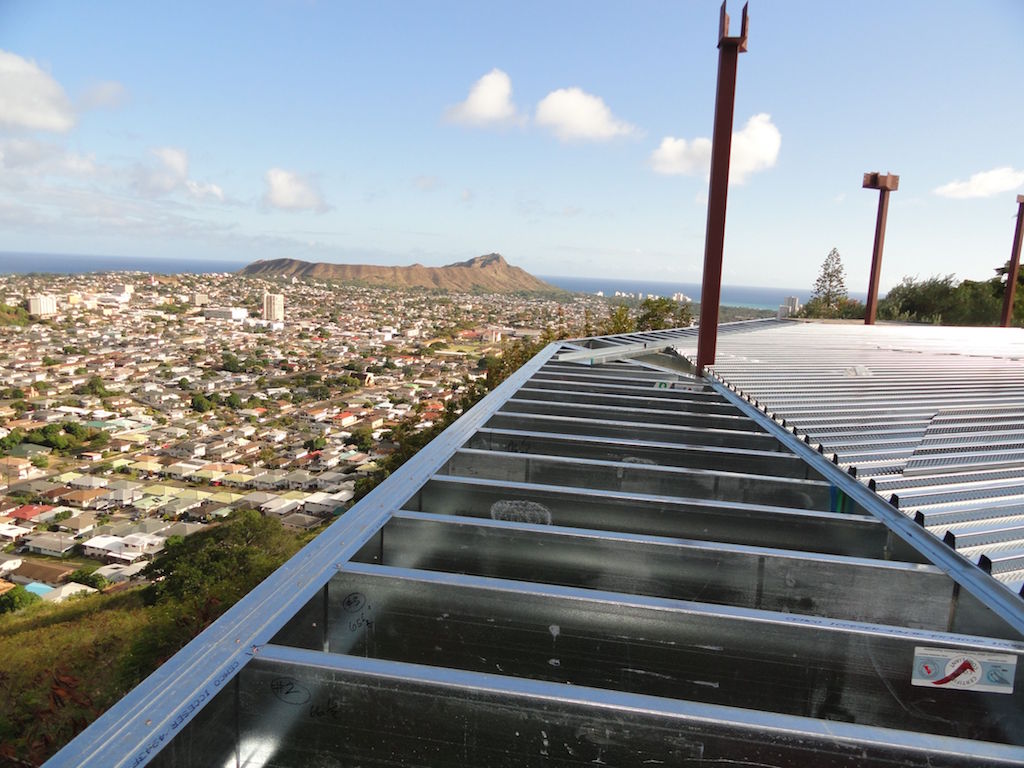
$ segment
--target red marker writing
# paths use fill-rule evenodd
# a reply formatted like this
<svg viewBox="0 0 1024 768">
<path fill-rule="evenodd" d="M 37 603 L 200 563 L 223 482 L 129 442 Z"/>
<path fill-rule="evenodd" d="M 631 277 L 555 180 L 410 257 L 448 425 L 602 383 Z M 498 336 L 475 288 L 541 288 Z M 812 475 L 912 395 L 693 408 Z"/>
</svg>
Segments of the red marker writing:
<svg viewBox="0 0 1024 768">
<path fill-rule="evenodd" d="M 961 664 L 957 666 L 954 670 L 944 677 L 937 680 L 933 681 L 933 685 L 944 685 L 949 683 L 958 678 L 967 672 L 976 670 L 970 661 L 965 659 Z"/>
</svg>

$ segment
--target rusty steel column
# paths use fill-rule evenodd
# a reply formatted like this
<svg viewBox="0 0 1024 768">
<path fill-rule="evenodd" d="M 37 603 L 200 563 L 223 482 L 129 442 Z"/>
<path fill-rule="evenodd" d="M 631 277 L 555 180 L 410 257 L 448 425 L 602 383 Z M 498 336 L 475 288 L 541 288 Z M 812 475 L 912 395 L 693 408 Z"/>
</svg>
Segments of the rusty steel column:
<svg viewBox="0 0 1024 768">
<path fill-rule="evenodd" d="M 881 265 L 887 219 L 888 202 L 890 192 L 898 190 L 899 176 L 891 174 L 883 175 L 876 172 L 864 173 L 862 188 L 879 190 L 880 192 L 868 293 L 865 305 L 865 325 L 871 325 L 875 323 L 877 311 L 878 293 Z"/>
<path fill-rule="evenodd" d="M 1002 327 L 1009 327 L 1012 321 L 1014 297 L 1019 272 L 1022 243 L 1024 237 L 1024 195 L 1017 195 L 1018 210 L 1016 226 L 1007 276 L 1007 283 L 1004 295 L 1004 302 L 1001 320 Z"/>
<path fill-rule="evenodd" d="M 703 375 L 705 366 L 714 364 L 716 351 L 729 172 L 738 54 L 747 50 L 748 23 L 748 5 L 743 6 L 739 37 L 728 37 L 729 19 L 724 1 L 720 9 L 719 60 L 709 190 L 704 266 L 700 301 L 701 305 L 697 357 L 697 374 Z"/>
</svg>

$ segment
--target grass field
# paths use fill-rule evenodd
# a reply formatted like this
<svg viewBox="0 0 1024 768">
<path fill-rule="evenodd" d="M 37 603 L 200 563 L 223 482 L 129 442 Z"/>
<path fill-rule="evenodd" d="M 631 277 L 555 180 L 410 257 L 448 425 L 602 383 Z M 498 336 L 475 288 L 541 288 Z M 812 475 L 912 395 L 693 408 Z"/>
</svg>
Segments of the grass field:
<svg viewBox="0 0 1024 768">
<path fill-rule="evenodd" d="M 16 613 L 0 616 L 0 656 L 4 665 L 0 677 L 0 764 L 38 765 L 117 700 L 136 683 L 139 670 L 132 670 L 131 648 L 152 623 L 155 610 L 144 605 L 138 588 L 111 594 L 92 595 L 57 605 L 38 603 Z"/>
</svg>

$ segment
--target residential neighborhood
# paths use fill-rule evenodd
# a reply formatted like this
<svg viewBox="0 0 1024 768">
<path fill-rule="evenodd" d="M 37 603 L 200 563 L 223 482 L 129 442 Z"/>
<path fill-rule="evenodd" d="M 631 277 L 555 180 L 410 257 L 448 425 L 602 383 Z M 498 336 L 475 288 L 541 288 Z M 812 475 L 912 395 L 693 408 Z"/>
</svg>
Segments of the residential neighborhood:
<svg viewBox="0 0 1024 768">
<path fill-rule="evenodd" d="M 186 537 L 241 508 L 254 509 L 296 530 L 313 531 L 348 509 L 360 478 L 372 473 L 394 447 L 390 431 L 400 423 L 413 430 L 428 429 L 510 341 L 583 328 L 609 311 L 602 298 L 496 294 L 454 294 L 418 289 L 398 291 L 292 278 L 257 278 L 228 274 L 157 276 L 142 272 L 0 276 L 0 490 L 0 594 L 18 584 L 48 600 L 62 600 L 92 588 L 83 584 L 68 587 L 71 573 L 96 573 L 111 585 L 131 580 L 175 537 Z"/>
</svg>

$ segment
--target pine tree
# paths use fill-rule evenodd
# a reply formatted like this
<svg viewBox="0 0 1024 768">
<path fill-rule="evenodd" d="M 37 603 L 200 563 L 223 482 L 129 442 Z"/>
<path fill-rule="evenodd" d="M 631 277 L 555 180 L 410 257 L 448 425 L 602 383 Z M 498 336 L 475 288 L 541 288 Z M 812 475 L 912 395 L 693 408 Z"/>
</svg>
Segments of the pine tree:
<svg viewBox="0 0 1024 768">
<path fill-rule="evenodd" d="M 827 254 L 815 283 L 812 301 L 824 308 L 837 309 L 849 297 L 845 283 L 845 273 L 838 250 L 834 248 Z"/>
</svg>

